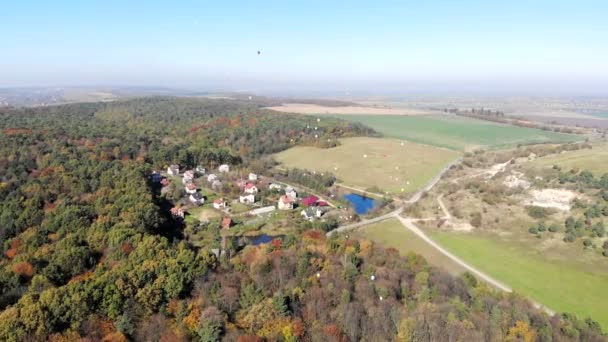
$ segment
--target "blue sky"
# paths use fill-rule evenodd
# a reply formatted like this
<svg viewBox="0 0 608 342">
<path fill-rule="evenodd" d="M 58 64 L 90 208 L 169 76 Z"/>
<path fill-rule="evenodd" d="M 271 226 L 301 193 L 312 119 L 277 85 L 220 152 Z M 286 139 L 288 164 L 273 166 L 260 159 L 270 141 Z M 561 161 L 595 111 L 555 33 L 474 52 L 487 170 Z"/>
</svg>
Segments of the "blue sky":
<svg viewBox="0 0 608 342">
<path fill-rule="evenodd" d="M 0 86 L 64 85 L 152 85 L 157 86 L 246 89 L 301 88 L 359 88 L 447 89 L 546 90 L 555 89 L 574 92 L 593 91 L 608 86 L 608 2 L 599 0 L 457 1 L 190 1 L 35 1 L 22 0 L 3 2 L 0 26 Z"/>
</svg>

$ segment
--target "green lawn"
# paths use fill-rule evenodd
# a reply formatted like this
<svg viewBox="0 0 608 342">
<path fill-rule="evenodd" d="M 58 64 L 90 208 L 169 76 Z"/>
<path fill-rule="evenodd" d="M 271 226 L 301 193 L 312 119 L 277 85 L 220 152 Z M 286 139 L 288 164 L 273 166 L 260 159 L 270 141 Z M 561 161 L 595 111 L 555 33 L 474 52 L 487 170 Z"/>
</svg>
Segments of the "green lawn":
<svg viewBox="0 0 608 342">
<path fill-rule="evenodd" d="M 608 306 L 605 299 L 608 286 L 608 273 L 597 272 L 593 273 L 584 270 L 573 263 L 547 261 L 538 250 L 529 250 L 514 244 L 497 241 L 468 234 L 441 232 L 434 232 L 430 234 L 438 243 L 493 277 L 507 284 L 516 291 L 529 297 L 558 312 L 572 312 L 583 318 L 590 317 L 600 323 L 604 329 L 608 329 Z"/>
<path fill-rule="evenodd" d="M 424 185 L 432 178 L 447 164 L 460 156 L 460 153 L 447 149 L 390 139 L 361 137 L 341 139 L 341 146 L 325 149 L 307 146 L 297 146 L 275 155 L 275 159 L 289 168 L 299 168 L 321 173 L 326 172 L 332 173 L 345 184 L 365 189 L 376 187 L 382 190 L 394 193 L 415 191 Z"/>
<path fill-rule="evenodd" d="M 388 137 L 400 139 L 463 151 L 473 149 L 477 147 L 510 147 L 522 143 L 565 142 L 582 140 L 581 136 L 563 134 L 535 129 L 500 124 L 462 117 L 445 115 L 423 116 L 375 115 L 339 115 L 335 117 L 353 121 L 360 122 L 382 133 Z"/>
<path fill-rule="evenodd" d="M 386 247 L 390 247 L 395 248 L 405 255 L 410 252 L 422 255 L 431 264 L 444 269 L 452 274 L 456 275 L 462 273 L 464 269 L 440 253 L 403 226 L 397 219 L 391 219 L 361 228 L 356 234 L 380 244 Z"/>
<path fill-rule="evenodd" d="M 541 168 L 550 167 L 557 165 L 566 170 L 577 168 L 581 170 L 588 170 L 592 172 L 597 176 L 608 173 L 608 144 L 599 144 L 593 145 L 593 149 L 586 149 L 566 152 L 555 155 L 551 155 L 539 158 L 527 164 L 528 166 Z"/>
</svg>

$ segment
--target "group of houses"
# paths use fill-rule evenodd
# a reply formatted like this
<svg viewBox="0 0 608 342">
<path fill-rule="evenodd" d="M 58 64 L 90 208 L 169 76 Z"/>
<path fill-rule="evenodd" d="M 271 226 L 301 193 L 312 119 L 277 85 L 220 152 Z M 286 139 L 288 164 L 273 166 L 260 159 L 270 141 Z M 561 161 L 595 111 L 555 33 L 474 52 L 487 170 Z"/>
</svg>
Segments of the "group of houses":
<svg viewBox="0 0 608 342">
<path fill-rule="evenodd" d="M 222 190 L 223 185 L 218 175 L 224 173 L 230 172 L 230 166 L 226 164 L 222 164 L 217 168 L 218 174 L 210 173 L 206 175 L 206 169 L 199 166 L 194 170 L 187 170 L 182 173 L 182 182 L 189 201 L 194 205 L 198 206 L 205 203 L 205 198 L 199 191 L 198 187 L 194 181 L 197 174 L 202 175 L 214 191 L 218 191 Z M 242 191 L 238 198 L 239 203 L 253 206 L 256 202 L 256 196 L 259 192 L 258 183 L 258 175 L 254 173 L 249 173 L 247 178 L 236 182 L 236 184 Z M 281 193 L 280 194 L 276 208 L 280 210 L 292 210 L 297 206 L 298 200 L 298 192 L 292 187 L 287 185 L 284 189 L 280 183 L 269 183 L 268 190 Z M 315 196 L 308 196 L 301 199 L 300 204 L 303 207 L 300 213 L 305 219 L 312 220 L 316 218 L 320 218 L 325 212 L 325 208 L 328 204 L 327 202 L 320 200 Z M 223 198 L 219 198 L 214 200 L 212 204 L 214 209 L 223 210 L 228 207 L 228 202 Z M 167 174 L 171 176 L 180 176 L 180 170 L 178 165 L 170 165 L 167 169 Z M 166 178 L 162 178 L 159 172 L 154 172 L 151 177 L 155 182 L 159 182 L 164 186 L 163 181 L 169 182 Z M 181 208 L 171 208 L 171 214 L 177 218 L 184 218 L 184 213 Z"/>
</svg>

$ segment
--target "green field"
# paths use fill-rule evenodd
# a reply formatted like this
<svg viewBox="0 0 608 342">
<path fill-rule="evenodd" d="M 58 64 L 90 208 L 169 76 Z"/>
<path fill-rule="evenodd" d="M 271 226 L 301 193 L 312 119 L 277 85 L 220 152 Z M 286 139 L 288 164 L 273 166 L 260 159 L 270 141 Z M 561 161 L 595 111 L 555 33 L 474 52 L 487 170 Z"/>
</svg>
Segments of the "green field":
<svg viewBox="0 0 608 342">
<path fill-rule="evenodd" d="M 440 232 L 434 232 L 430 235 L 439 243 L 465 260 L 491 276 L 505 283 L 515 290 L 558 312 L 570 312 L 575 313 L 581 317 L 590 317 L 600 323 L 604 329 L 608 329 L 608 307 L 605 300 L 608 283 L 608 274 L 600 271 L 592 273 L 587 269 L 573 263 L 553 262 L 548 260 L 537 250 L 527 249 L 512 243 L 507 243 L 467 234 Z"/>
<path fill-rule="evenodd" d="M 431 264 L 441 268 L 455 275 L 462 273 L 464 270 L 461 266 L 455 263 L 422 240 L 412 232 L 404 227 L 397 219 L 390 219 L 360 229 L 355 233 L 358 235 L 387 247 L 391 247 L 399 250 L 401 254 L 405 255 L 411 252 L 421 255 Z"/>
<path fill-rule="evenodd" d="M 338 115 L 339 118 L 362 123 L 382 133 L 388 137 L 400 139 L 463 151 L 481 147 L 508 147 L 523 143 L 564 142 L 583 140 L 580 136 L 563 134 L 535 129 L 500 124 L 462 117 L 445 115 L 423 116 L 375 115 Z"/>
<path fill-rule="evenodd" d="M 375 187 L 392 193 L 416 191 L 430 180 L 448 163 L 459 157 L 460 153 L 450 150 L 426 145 L 404 142 L 392 139 L 368 138 L 348 138 L 340 140 L 341 146 L 325 149 L 307 146 L 297 146 L 275 155 L 275 159 L 287 167 L 304 169 L 316 172 L 331 172 L 342 182 L 348 185 L 364 189 Z"/>
<path fill-rule="evenodd" d="M 598 176 L 608 172 L 608 144 L 601 144 L 597 145 L 593 145 L 593 149 L 587 149 L 574 151 L 570 151 L 555 155 L 552 155 L 539 158 L 527 164 L 532 167 L 541 167 L 539 168 L 551 167 L 556 164 L 565 170 L 576 168 L 583 170 L 589 170 Z"/>
</svg>

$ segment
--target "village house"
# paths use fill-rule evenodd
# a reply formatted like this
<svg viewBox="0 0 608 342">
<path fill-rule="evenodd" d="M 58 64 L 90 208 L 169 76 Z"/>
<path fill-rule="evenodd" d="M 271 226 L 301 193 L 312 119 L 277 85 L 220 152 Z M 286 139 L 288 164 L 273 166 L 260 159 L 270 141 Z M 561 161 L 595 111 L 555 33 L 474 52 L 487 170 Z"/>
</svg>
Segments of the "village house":
<svg viewBox="0 0 608 342">
<path fill-rule="evenodd" d="M 239 196 L 239 202 L 245 204 L 254 204 L 255 202 L 255 195 L 253 194 L 243 194 Z"/>
<path fill-rule="evenodd" d="M 248 178 L 251 181 L 257 181 L 258 179 L 258 178 L 257 174 L 253 173 L 249 173 Z"/>
<path fill-rule="evenodd" d="M 222 229 L 229 230 L 232 225 L 232 219 L 229 217 L 224 217 L 221 223 Z"/>
<path fill-rule="evenodd" d="M 184 185 L 185 184 L 192 182 L 194 179 L 194 171 L 192 170 L 188 170 L 184 172 L 182 181 Z"/>
<path fill-rule="evenodd" d="M 213 174 L 209 174 L 207 177 L 207 181 L 210 183 L 211 183 L 217 180 L 218 179 L 217 175 Z"/>
<path fill-rule="evenodd" d="M 200 165 L 196 167 L 195 171 L 200 174 L 203 175 L 206 173 L 206 169 Z"/>
<path fill-rule="evenodd" d="M 278 209 L 281 210 L 289 210 L 293 209 L 293 207 L 294 199 L 291 197 L 287 195 L 284 195 L 280 197 L 278 201 Z"/>
<path fill-rule="evenodd" d="M 316 196 L 312 195 L 302 199 L 302 204 L 307 207 L 315 206 L 317 204 L 318 200 L 318 199 Z"/>
<path fill-rule="evenodd" d="M 225 164 L 223 164 L 219 166 L 218 171 L 221 173 L 226 173 L 230 171 L 230 169 L 229 165 Z"/>
<path fill-rule="evenodd" d="M 175 207 L 174 207 L 170 209 L 170 211 L 171 215 L 175 218 L 182 218 L 182 220 L 185 216 L 185 214 L 184 212 L 181 208 Z"/>
<path fill-rule="evenodd" d="M 166 187 L 167 186 L 170 184 L 170 180 L 166 179 L 168 178 L 165 178 L 161 179 L 160 183 L 162 187 Z"/>
<path fill-rule="evenodd" d="M 244 187 L 244 192 L 250 194 L 256 194 L 258 191 L 258 189 L 255 184 L 251 183 L 252 182 L 247 182 Z"/>
<path fill-rule="evenodd" d="M 197 188 L 196 184 L 192 183 L 187 183 L 185 187 L 186 193 L 191 194 L 193 194 L 197 192 Z"/>
<path fill-rule="evenodd" d="M 220 198 L 213 201 L 213 207 L 216 209 L 225 209 L 227 206 L 227 202 L 222 198 Z"/>
<path fill-rule="evenodd" d="M 269 190 L 281 190 L 282 188 L 283 187 L 279 184 L 275 183 L 271 183 L 268 187 Z"/>
<path fill-rule="evenodd" d="M 151 178 L 152 182 L 157 183 L 161 182 L 162 178 L 162 175 L 157 171 L 153 171 L 151 175 Z"/>
<path fill-rule="evenodd" d="M 189 197 L 190 202 L 195 205 L 201 205 L 203 204 L 205 200 L 203 196 L 200 193 L 196 192 L 192 194 Z"/>
<path fill-rule="evenodd" d="M 173 164 L 168 167 L 167 172 L 170 176 L 175 176 L 179 175 L 179 166 L 174 164 Z"/>
<path fill-rule="evenodd" d="M 317 207 L 310 207 L 306 208 L 301 211 L 301 215 L 305 218 L 309 220 L 313 220 L 315 218 L 319 218 L 323 215 L 323 211 Z"/>
<path fill-rule="evenodd" d="M 297 192 L 293 188 L 288 186 L 288 187 L 285 188 L 285 195 L 289 196 L 294 200 L 298 199 L 297 198 Z"/>
</svg>

